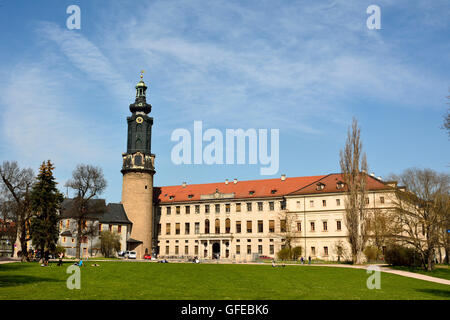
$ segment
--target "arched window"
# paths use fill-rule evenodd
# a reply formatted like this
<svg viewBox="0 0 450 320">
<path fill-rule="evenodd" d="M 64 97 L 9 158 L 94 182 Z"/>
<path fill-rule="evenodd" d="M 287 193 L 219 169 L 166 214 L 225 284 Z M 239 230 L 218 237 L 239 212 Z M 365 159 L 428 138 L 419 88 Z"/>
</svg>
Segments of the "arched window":
<svg viewBox="0 0 450 320">
<path fill-rule="evenodd" d="M 228 217 L 225 222 L 225 233 L 230 233 L 230 223 L 231 225 L 230 220 Z"/>
<path fill-rule="evenodd" d="M 215 221 L 215 232 L 216 234 L 220 234 L 220 221 L 221 220 L 217 219 Z"/>
<path fill-rule="evenodd" d="M 205 234 L 209 234 L 210 232 L 210 223 L 208 219 L 206 219 L 205 222 Z"/>
</svg>

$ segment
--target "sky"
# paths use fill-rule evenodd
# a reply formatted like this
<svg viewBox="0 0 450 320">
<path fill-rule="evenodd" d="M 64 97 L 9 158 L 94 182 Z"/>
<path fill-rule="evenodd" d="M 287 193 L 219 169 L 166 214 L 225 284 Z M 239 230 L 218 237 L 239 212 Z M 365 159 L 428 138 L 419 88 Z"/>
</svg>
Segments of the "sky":
<svg viewBox="0 0 450 320">
<path fill-rule="evenodd" d="M 154 184 L 158 186 L 215 182 L 236 179 L 245 180 L 318 175 L 339 172 L 339 151 L 343 148 L 353 116 L 358 120 L 370 171 L 381 177 L 397 174 L 410 167 L 427 168 L 448 173 L 450 168 L 449 135 L 441 128 L 450 99 L 450 4 L 449 0 L 417 1 L 398 0 L 296 1 L 232 1 L 176 1 L 62 1 L 0 0 L 0 161 L 17 161 L 21 167 L 29 167 L 36 171 L 44 160 L 50 159 L 55 164 L 55 176 L 62 191 L 77 164 L 89 164 L 101 167 L 109 186 L 101 196 L 109 202 L 120 202 L 122 183 L 122 153 L 126 152 L 127 118 L 141 70 L 145 70 L 144 79 L 148 86 L 147 102 L 151 103 L 153 119 L 152 152 L 156 155 Z M 171 141 L 171 134 L 180 127 L 193 132 L 194 121 L 202 121 L 203 129 L 214 128 L 225 134 L 226 129 L 279 129 L 279 170 L 271 176 L 260 175 L 261 164 L 175 164 L 170 157 L 176 142 Z M 381 29 L 368 29 L 366 22 L 370 15 L 366 11 L 371 4 L 379 6 L 381 14 Z M 78 4 L 80 11 L 80 29 L 69 29 L 67 7 Z"/>
</svg>

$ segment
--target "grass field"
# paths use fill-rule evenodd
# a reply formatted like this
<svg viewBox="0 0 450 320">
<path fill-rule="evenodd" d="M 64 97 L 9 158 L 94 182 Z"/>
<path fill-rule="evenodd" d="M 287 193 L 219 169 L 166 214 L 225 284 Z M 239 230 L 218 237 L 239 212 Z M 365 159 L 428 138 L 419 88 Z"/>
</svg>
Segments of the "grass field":
<svg viewBox="0 0 450 320">
<path fill-rule="evenodd" d="M 385 273 L 381 273 L 381 290 L 370 290 L 365 286 L 368 275 L 365 270 L 344 268 L 300 266 L 272 267 L 268 265 L 182 264 L 174 263 L 164 264 L 145 262 L 97 262 L 101 267 L 92 267 L 89 261 L 81 270 L 81 290 L 69 290 L 66 286 L 66 280 L 70 275 L 66 273 L 67 263 L 60 267 L 53 264 L 49 267 L 40 267 L 38 263 L 16 263 L 0 265 L 0 300 L 9 299 L 158 299 L 183 300 L 210 299 L 214 300 L 231 299 L 269 300 L 284 299 L 444 299 L 450 299 L 450 286 Z"/>
</svg>

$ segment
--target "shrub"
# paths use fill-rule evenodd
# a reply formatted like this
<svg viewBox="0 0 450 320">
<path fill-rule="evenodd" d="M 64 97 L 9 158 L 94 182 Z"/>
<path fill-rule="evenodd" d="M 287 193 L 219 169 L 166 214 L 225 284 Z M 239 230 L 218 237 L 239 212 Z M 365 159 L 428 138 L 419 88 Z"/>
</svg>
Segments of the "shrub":
<svg viewBox="0 0 450 320">
<path fill-rule="evenodd" d="M 289 260 L 291 256 L 291 249 L 288 247 L 286 247 L 278 251 L 277 255 L 278 259 L 283 260 Z"/>
<path fill-rule="evenodd" d="M 415 250 L 413 248 L 405 247 L 398 245 L 391 245 L 386 248 L 385 255 L 385 259 L 387 263 L 393 266 L 401 266 L 416 267 L 421 266 L 421 262 L 422 260 L 420 254 Z"/>
<path fill-rule="evenodd" d="M 297 246 L 297 247 L 292 248 L 291 253 L 291 258 L 295 260 L 296 260 L 301 257 L 302 253 L 302 248 L 301 246 Z"/>
<path fill-rule="evenodd" d="M 376 261 L 380 253 L 380 251 L 377 247 L 373 246 L 367 246 L 364 251 L 364 253 L 366 257 L 369 262 L 372 261 Z"/>
</svg>

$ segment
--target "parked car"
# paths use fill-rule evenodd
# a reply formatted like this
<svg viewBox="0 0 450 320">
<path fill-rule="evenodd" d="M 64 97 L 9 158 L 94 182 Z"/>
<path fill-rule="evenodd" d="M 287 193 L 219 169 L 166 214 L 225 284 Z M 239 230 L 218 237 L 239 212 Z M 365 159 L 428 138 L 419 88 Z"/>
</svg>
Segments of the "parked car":
<svg viewBox="0 0 450 320">
<path fill-rule="evenodd" d="M 151 260 L 151 255 L 149 254 L 145 254 L 144 256 L 144 260 L 145 259 Z"/>
<path fill-rule="evenodd" d="M 126 252 L 122 250 L 123 251 L 119 251 L 118 254 L 119 257 L 124 257 Z"/>
<path fill-rule="evenodd" d="M 126 256 L 128 259 L 136 259 L 136 255 L 137 256 L 135 251 L 127 251 Z"/>
</svg>

